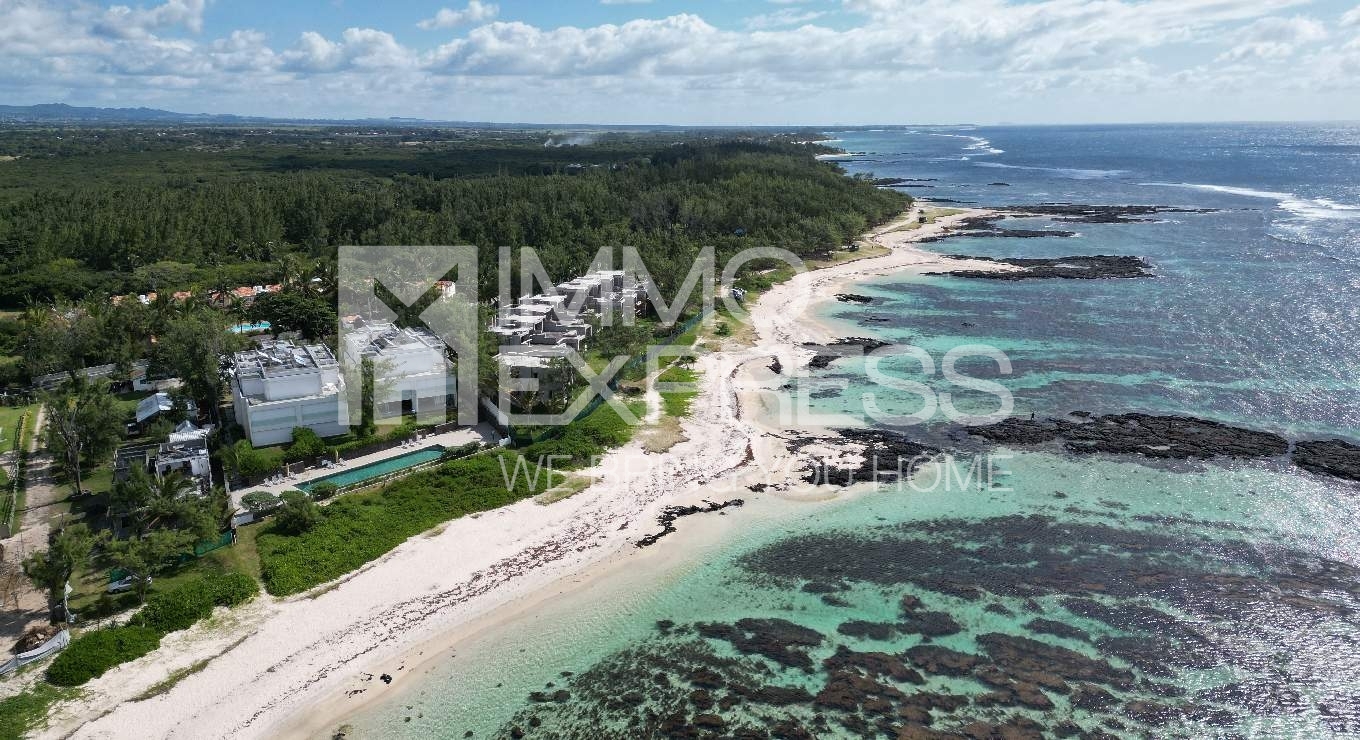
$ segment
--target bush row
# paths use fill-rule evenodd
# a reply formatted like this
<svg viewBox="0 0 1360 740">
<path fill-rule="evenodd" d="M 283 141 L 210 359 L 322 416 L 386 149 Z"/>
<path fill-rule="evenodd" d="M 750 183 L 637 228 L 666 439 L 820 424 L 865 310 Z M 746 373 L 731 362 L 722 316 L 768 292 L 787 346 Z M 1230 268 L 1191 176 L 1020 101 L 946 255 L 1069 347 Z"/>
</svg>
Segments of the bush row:
<svg viewBox="0 0 1360 740">
<path fill-rule="evenodd" d="M 102 675 L 111 668 L 139 658 L 158 647 L 161 639 L 166 634 L 187 628 L 209 615 L 216 606 L 232 607 L 248 601 L 258 593 L 259 587 L 255 580 L 243 573 L 232 572 L 198 579 L 155 594 L 149 598 L 144 608 L 126 625 L 103 628 L 86 632 L 73 640 L 53 661 L 46 673 L 48 682 L 60 686 L 78 686 Z"/>
<path fill-rule="evenodd" d="M 257 543 L 265 588 L 273 595 L 293 594 L 337 578 L 385 554 L 410 537 L 456 517 L 499 507 L 552 487 L 545 474 L 534 481 L 522 474 L 507 485 L 505 471 L 515 473 L 515 457 L 508 453 L 477 455 L 449 462 L 429 471 L 417 473 L 377 490 L 341 496 L 326 507 L 324 518 L 307 531 L 294 535 L 283 534 L 272 524 L 258 536 Z"/>
<path fill-rule="evenodd" d="M 250 600 L 258 593 L 259 587 L 255 580 L 244 573 L 232 572 L 218 576 L 198 579 L 149 597 L 145 606 L 132 620 L 133 624 L 149 627 L 165 633 L 186 629 L 201 619 L 210 615 L 216 606 L 232 607 Z"/>
<path fill-rule="evenodd" d="M 53 661 L 45 674 L 50 683 L 60 686 L 78 686 L 102 675 L 112 667 L 137 659 L 157 648 L 162 636 L 161 632 L 152 628 L 138 625 L 129 625 L 104 628 L 85 633 L 73 640 Z"/>
</svg>

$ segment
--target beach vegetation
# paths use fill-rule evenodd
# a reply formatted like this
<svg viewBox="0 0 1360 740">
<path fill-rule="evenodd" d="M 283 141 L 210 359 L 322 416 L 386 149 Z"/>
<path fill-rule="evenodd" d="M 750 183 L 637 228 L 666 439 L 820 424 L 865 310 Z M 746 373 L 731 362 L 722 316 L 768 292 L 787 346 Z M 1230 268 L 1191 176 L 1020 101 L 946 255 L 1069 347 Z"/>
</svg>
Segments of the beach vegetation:
<svg viewBox="0 0 1360 740">
<path fill-rule="evenodd" d="M 144 626 L 166 633 L 182 630 L 209 616 L 216 607 L 233 607 L 250 600 L 259 593 L 259 584 L 248 575 L 238 572 L 231 572 L 209 577 L 199 577 L 152 596 L 132 620 L 132 624 Z"/>
<path fill-rule="evenodd" d="M 74 690 L 40 682 L 26 690 L 0 700 L 0 738 L 7 740 L 28 737 L 45 726 L 49 712 L 56 703 L 73 698 L 77 694 Z"/>
<path fill-rule="evenodd" d="M 237 571 L 194 578 L 153 595 L 142 609 L 126 625 L 105 627 L 82 633 L 57 655 L 47 669 L 47 681 L 58 686 L 78 686 L 103 674 L 115 666 L 137 659 L 157 648 L 163 635 L 188 628 L 210 615 L 216 607 L 232 607 L 247 602 L 259 592 L 258 583 L 249 575 Z"/>
<path fill-rule="evenodd" d="M 298 535 L 309 531 L 325 518 L 320 507 L 308 494 L 300 491 L 288 491 L 280 495 L 282 503 L 274 516 L 274 530 L 283 534 Z"/>
<path fill-rule="evenodd" d="M 53 660 L 46 672 L 47 681 L 58 686 L 72 687 L 81 685 L 92 679 L 97 678 L 115 666 L 138 659 L 158 647 L 163 633 L 155 629 L 143 626 L 127 625 L 102 628 L 87 632 L 75 638 Z"/>
<path fill-rule="evenodd" d="M 442 464 L 394 482 L 382 488 L 340 496 L 325 507 L 325 517 L 305 531 L 292 533 L 280 529 L 277 518 L 264 526 L 256 538 L 264 584 L 268 592 L 276 596 L 292 595 L 338 578 L 389 552 L 407 539 L 451 519 L 500 507 L 553 487 L 554 483 L 543 476 L 533 483 L 522 475 L 507 486 L 500 456 L 511 453 L 483 453 Z"/>
<path fill-rule="evenodd" d="M 693 401 L 697 394 L 697 390 L 693 389 L 673 391 L 660 391 L 664 412 L 669 416 L 677 418 L 687 416 Z M 700 379 L 698 371 L 677 363 L 661 373 L 656 379 L 658 383 L 683 383 L 694 384 Z"/>
</svg>

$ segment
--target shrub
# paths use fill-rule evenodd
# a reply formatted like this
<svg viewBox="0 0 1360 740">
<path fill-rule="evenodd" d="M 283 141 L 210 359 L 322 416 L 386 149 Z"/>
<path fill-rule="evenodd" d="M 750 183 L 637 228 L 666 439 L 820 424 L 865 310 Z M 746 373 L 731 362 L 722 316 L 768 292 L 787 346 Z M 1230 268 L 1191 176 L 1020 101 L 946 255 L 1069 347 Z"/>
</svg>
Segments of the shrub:
<svg viewBox="0 0 1360 740">
<path fill-rule="evenodd" d="M 233 607 L 242 604 L 254 598 L 260 591 L 259 583 L 252 577 L 245 573 L 233 571 L 214 578 L 211 582 L 214 590 L 214 606 Z"/>
<path fill-rule="evenodd" d="M 203 577 L 155 594 L 148 599 L 145 607 L 134 618 L 132 623 L 167 633 L 189 628 L 198 621 L 210 615 L 216 606 L 232 607 L 248 601 L 258 593 L 259 588 L 254 579 L 243 573 L 233 571 L 219 575 Z"/>
<path fill-rule="evenodd" d="M 291 462 L 319 457 L 327 453 L 329 448 L 322 438 L 309 428 L 301 427 L 295 427 L 292 431 L 292 443 L 284 453 L 284 459 Z"/>
<path fill-rule="evenodd" d="M 410 438 L 416 433 L 418 426 L 413 422 L 404 422 L 387 432 L 383 437 L 386 441 L 402 441 Z"/>
<path fill-rule="evenodd" d="M 562 469 L 577 468 L 590 465 L 594 457 L 602 454 L 609 449 L 627 444 L 634 430 L 608 403 L 602 403 L 584 417 L 562 428 L 556 436 L 536 443 L 523 450 L 524 456 L 530 459 L 545 459 L 549 455 L 566 456 L 571 459 L 557 462 L 556 466 Z M 645 414 L 645 404 L 641 402 L 629 402 L 628 406 L 633 415 L 639 417 Z"/>
<path fill-rule="evenodd" d="M 308 495 L 299 491 L 290 491 L 282 494 L 283 504 L 277 512 L 275 520 L 275 531 L 293 535 L 299 535 L 315 527 L 323 518 L 320 508 Z"/>
<path fill-rule="evenodd" d="M 253 447 L 247 439 L 238 441 L 233 447 L 236 471 L 243 477 L 249 479 L 258 479 L 278 471 L 282 467 L 284 455 L 279 448 L 266 448 L 258 449 Z"/>
<path fill-rule="evenodd" d="M 242 504 L 250 511 L 257 514 L 270 512 L 278 508 L 281 504 L 279 497 L 267 491 L 256 491 L 243 496 L 241 500 Z"/>
<path fill-rule="evenodd" d="M 335 495 L 339 490 L 339 486 L 332 482 L 328 481 L 324 481 L 313 485 L 307 490 L 313 500 L 325 500 Z"/>
<path fill-rule="evenodd" d="M 102 675 L 111 668 L 136 659 L 159 647 L 161 633 L 149 627 L 133 625 L 100 629 L 86 633 L 74 639 L 53 661 L 45 673 L 49 682 L 59 686 L 78 686 Z"/>
<path fill-rule="evenodd" d="M 156 593 L 149 597 L 144 608 L 133 619 L 131 623 L 155 629 L 163 634 L 188 628 L 200 619 L 211 613 L 213 606 L 212 591 L 204 580 L 196 580 L 162 592 Z"/>
<path fill-rule="evenodd" d="M 449 460 L 457 459 L 468 456 L 475 453 L 481 449 L 483 445 L 479 442 L 470 442 L 463 445 L 453 448 L 446 449 L 440 459 Z M 312 491 L 315 492 L 315 486 Z"/>
</svg>

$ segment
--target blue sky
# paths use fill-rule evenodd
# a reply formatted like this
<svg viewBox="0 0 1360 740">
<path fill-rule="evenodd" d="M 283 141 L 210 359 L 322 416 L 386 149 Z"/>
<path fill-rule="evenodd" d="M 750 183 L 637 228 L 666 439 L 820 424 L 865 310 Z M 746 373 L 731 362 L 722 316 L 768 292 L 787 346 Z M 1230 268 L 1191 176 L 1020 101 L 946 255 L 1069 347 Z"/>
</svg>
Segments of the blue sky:
<svg viewBox="0 0 1360 740">
<path fill-rule="evenodd" d="M 91 0 L 0 0 L 0 102 L 159 107 L 183 111 L 307 117 L 411 116 L 451 120 L 678 124 L 1055 123 L 1230 120 L 1360 120 L 1360 7 L 1359 0 L 587 0 L 566 1 L 152 0 L 140 4 Z"/>
</svg>

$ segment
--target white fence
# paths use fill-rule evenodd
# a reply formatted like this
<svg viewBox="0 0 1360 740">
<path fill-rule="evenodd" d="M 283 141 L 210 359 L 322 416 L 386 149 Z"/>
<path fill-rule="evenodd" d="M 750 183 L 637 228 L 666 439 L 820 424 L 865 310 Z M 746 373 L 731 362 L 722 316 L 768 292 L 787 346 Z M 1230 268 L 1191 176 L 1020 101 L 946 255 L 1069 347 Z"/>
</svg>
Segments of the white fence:
<svg viewBox="0 0 1360 740">
<path fill-rule="evenodd" d="M 0 677 L 16 670 L 24 665 L 40 660 L 59 651 L 67 646 L 70 641 L 70 635 L 68 630 L 62 630 L 38 648 L 19 654 L 0 667 Z"/>
</svg>

